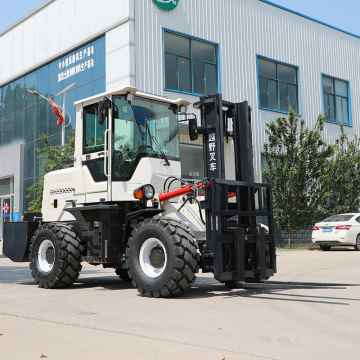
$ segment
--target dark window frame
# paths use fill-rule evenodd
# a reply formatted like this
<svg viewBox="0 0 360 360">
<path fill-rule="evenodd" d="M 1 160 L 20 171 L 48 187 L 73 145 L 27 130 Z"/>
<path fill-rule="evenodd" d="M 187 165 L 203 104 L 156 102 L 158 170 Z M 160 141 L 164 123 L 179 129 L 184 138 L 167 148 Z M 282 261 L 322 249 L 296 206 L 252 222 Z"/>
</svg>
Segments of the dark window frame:
<svg viewBox="0 0 360 360">
<path fill-rule="evenodd" d="M 196 61 L 202 63 L 211 65 L 216 67 L 216 85 L 217 93 L 221 93 L 220 78 L 220 71 L 219 44 L 214 42 L 199 38 L 186 34 L 178 32 L 165 28 L 163 28 L 163 67 L 164 89 L 167 91 L 182 93 L 199 96 L 209 95 L 211 94 L 206 94 L 206 79 L 205 82 L 205 93 L 200 93 L 195 91 L 194 76 L 194 62 Z M 166 55 L 171 55 L 176 56 L 177 62 L 177 67 L 179 67 L 179 57 L 182 58 L 188 59 L 190 63 L 190 91 L 185 91 L 180 89 L 179 83 L 179 72 L 178 70 L 177 88 L 168 87 L 166 81 Z M 188 56 L 181 54 L 177 54 L 173 52 L 166 51 L 165 46 L 165 39 L 166 33 L 178 36 L 180 36 L 189 40 L 190 55 Z M 192 42 L 194 41 L 201 42 L 205 44 L 214 46 L 215 52 L 215 62 L 206 61 L 201 59 L 195 58 L 192 53 Z M 206 69 L 205 71 L 205 77 L 206 75 Z"/>
<path fill-rule="evenodd" d="M 347 126 L 352 126 L 351 102 L 350 97 L 350 85 L 349 81 L 325 74 L 321 74 L 321 78 L 323 103 L 323 107 L 324 113 L 326 117 L 325 121 L 331 123 Z M 348 122 L 342 122 L 338 121 L 337 103 L 336 99 L 339 98 L 342 100 L 345 99 L 347 100 L 347 108 Z M 326 109 L 325 100 L 325 96 L 327 97 L 327 101 L 328 105 L 330 96 L 334 96 L 334 106 L 335 120 L 332 120 L 328 117 L 331 115 L 327 113 Z M 343 96 L 344 95 L 337 94 L 336 87 L 336 81 L 342 82 L 346 84 L 347 92 L 347 97 Z M 324 78 L 331 79 L 333 82 L 333 86 L 334 92 L 329 92 L 324 90 Z"/>
<path fill-rule="evenodd" d="M 258 94 L 258 100 L 259 108 L 265 110 L 272 111 L 280 113 L 288 114 L 288 111 L 281 110 L 280 85 L 283 84 L 291 85 L 296 87 L 296 105 L 297 109 L 292 109 L 296 111 L 296 115 L 301 116 L 300 103 L 299 78 L 299 67 L 295 65 L 283 62 L 266 57 L 265 56 L 257 55 L 257 59 L 256 63 L 257 67 Z M 276 82 L 277 108 L 273 108 L 268 106 L 262 106 L 261 104 L 260 83 L 260 79 L 264 79 Z M 271 62 L 276 65 L 276 77 L 269 77 L 260 75 L 259 66 L 259 60 L 263 60 Z M 293 68 L 295 71 L 296 77 L 295 82 L 291 82 L 279 79 L 279 72 L 278 68 L 280 64 L 281 65 Z M 269 100 L 270 96 L 268 94 L 268 103 L 270 102 Z M 268 83 L 267 81 L 267 86 L 269 86 Z"/>
</svg>

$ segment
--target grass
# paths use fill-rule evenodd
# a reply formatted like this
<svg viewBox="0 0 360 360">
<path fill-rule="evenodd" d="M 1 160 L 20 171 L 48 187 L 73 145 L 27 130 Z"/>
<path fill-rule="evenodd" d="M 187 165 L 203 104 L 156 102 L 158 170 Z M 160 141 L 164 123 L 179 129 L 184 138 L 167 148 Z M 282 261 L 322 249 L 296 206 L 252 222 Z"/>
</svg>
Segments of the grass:
<svg viewBox="0 0 360 360">
<path fill-rule="evenodd" d="M 276 247 L 276 251 L 290 251 L 309 250 L 321 250 L 319 246 L 311 245 L 305 245 L 301 246 L 295 245 L 296 246 L 287 247 L 289 246 L 280 247 Z M 340 250 L 347 250 L 352 249 L 355 247 L 351 246 L 334 246 L 333 249 Z"/>
<path fill-rule="evenodd" d="M 280 247 L 276 247 L 276 251 L 290 251 L 307 250 L 320 250 L 320 248 L 319 246 L 309 245 L 305 245 L 301 246 L 297 245 L 295 245 L 290 247 L 288 246 Z"/>
</svg>

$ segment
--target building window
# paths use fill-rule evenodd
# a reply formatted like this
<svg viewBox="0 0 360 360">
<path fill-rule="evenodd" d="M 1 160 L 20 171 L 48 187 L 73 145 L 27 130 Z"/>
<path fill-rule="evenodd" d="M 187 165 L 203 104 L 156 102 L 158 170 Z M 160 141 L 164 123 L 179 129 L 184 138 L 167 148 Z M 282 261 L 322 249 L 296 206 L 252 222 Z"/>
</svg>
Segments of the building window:
<svg viewBox="0 0 360 360">
<path fill-rule="evenodd" d="M 258 70 L 259 92 L 259 96 L 260 108 L 288 113 L 290 107 L 297 113 L 299 113 L 298 88 L 298 72 L 297 67 L 258 57 Z"/>
<path fill-rule="evenodd" d="M 333 78 L 323 75 L 322 78 L 323 86 L 323 90 L 324 112 L 326 116 L 326 120 L 328 121 L 346 125 L 350 125 L 349 106 L 349 86 L 348 82 Z"/>
<path fill-rule="evenodd" d="M 0 197 L 1 197 L 14 194 L 14 179 L 13 177 L 10 177 L 6 178 L 0 179 Z"/>
<path fill-rule="evenodd" d="M 202 95 L 218 93 L 218 78 L 217 45 L 215 44 L 203 41 L 193 38 L 166 31 L 164 32 L 165 72 L 165 89 L 170 90 Z"/>
</svg>

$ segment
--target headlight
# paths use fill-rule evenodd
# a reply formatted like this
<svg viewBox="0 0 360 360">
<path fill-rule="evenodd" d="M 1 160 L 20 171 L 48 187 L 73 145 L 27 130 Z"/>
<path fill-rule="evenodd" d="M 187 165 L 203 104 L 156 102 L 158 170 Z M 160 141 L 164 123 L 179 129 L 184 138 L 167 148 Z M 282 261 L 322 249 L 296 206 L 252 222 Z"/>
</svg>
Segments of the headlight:
<svg viewBox="0 0 360 360">
<path fill-rule="evenodd" d="M 152 199 L 154 197 L 155 193 L 154 187 L 152 185 L 148 184 L 143 187 L 144 189 L 143 191 L 145 196 L 148 200 Z"/>
<path fill-rule="evenodd" d="M 154 187 L 150 184 L 145 184 L 147 185 L 143 185 L 134 190 L 133 195 L 135 199 L 144 200 L 149 200 L 153 198 L 155 194 L 155 191 Z"/>
</svg>

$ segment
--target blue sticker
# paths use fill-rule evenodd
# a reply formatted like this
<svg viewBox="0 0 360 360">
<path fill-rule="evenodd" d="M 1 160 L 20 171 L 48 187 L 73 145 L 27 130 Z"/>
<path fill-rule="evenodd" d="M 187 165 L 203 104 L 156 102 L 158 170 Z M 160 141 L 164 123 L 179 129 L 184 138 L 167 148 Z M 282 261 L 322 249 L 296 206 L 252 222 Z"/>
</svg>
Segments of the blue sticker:
<svg viewBox="0 0 360 360">
<path fill-rule="evenodd" d="M 15 212 L 11 215 L 13 216 L 13 222 L 19 222 L 20 217 L 19 216 L 19 212 Z"/>
</svg>

